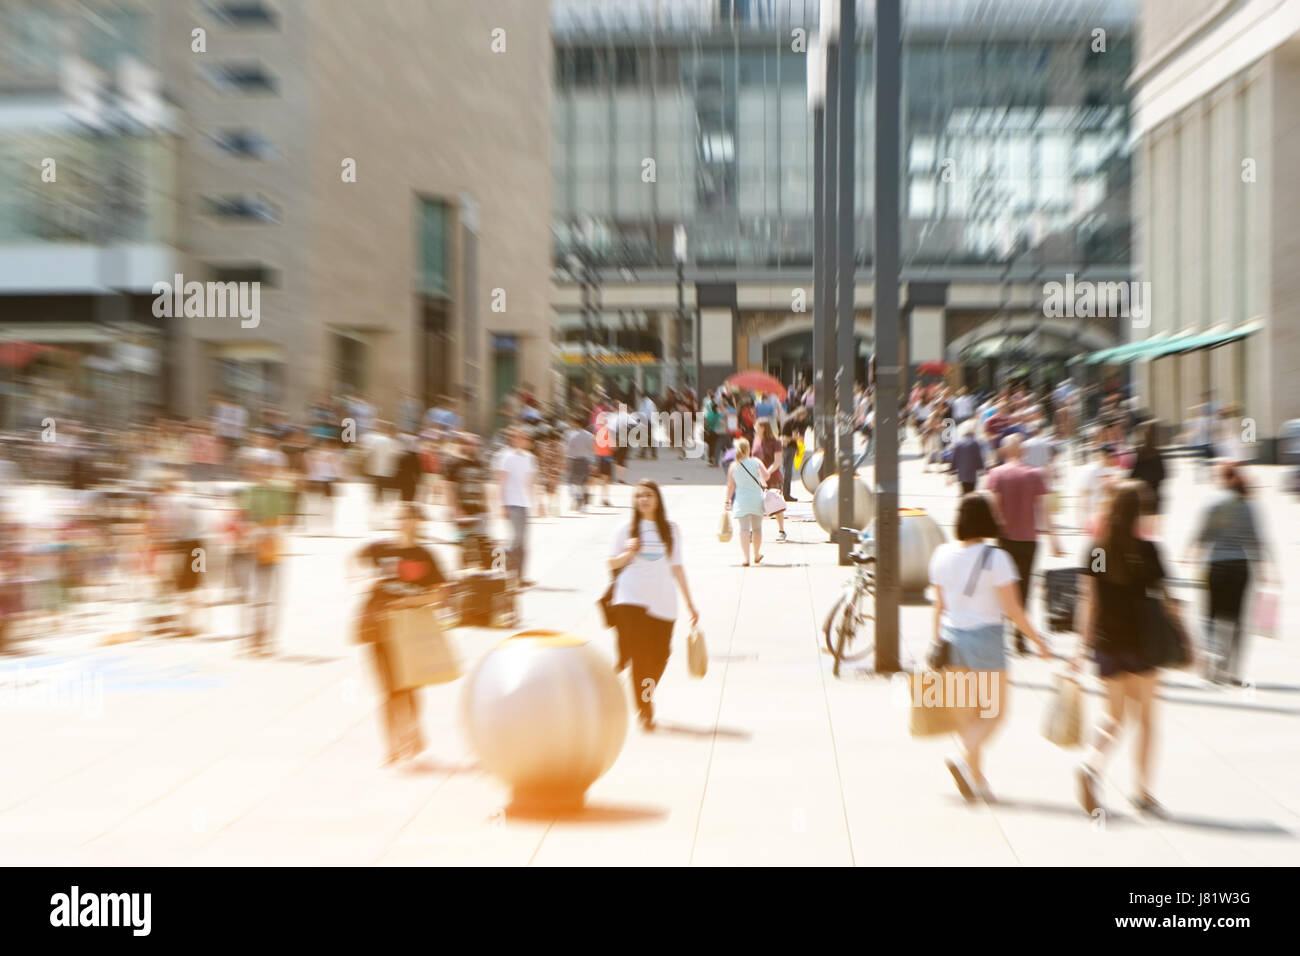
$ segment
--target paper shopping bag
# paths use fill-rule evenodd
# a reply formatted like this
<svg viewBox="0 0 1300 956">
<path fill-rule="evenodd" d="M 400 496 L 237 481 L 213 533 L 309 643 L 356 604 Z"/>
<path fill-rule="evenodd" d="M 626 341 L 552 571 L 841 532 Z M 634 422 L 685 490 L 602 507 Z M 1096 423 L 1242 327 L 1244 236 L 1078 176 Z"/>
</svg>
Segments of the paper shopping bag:
<svg viewBox="0 0 1300 956">
<path fill-rule="evenodd" d="M 1056 674 L 1053 681 L 1053 692 L 1044 715 L 1042 731 L 1044 737 L 1054 744 L 1063 748 L 1077 747 L 1082 743 L 1083 731 L 1083 693 L 1078 681 L 1068 674 Z"/>
<path fill-rule="evenodd" d="M 387 615 L 386 646 L 390 663 L 393 690 L 404 690 L 453 681 L 460 677 L 461 673 L 455 649 L 444 631 L 434 607 L 420 607 L 392 611 Z"/>
<path fill-rule="evenodd" d="M 729 542 L 732 538 L 732 525 L 730 513 L 724 510 L 721 517 L 718 533 L 718 540 L 723 543 Z"/>
<path fill-rule="evenodd" d="M 1260 589 L 1255 592 L 1252 602 L 1251 623 L 1251 633 L 1258 636 L 1268 638 L 1276 638 L 1278 632 L 1279 598 L 1278 591 Z"/>
<path fill-rule="evenodd" d="M 961 725 L 960 712 L 952 699 L 952 683 L 944 678 L 945 670 L 924 670 L 910 674 L 909 727 L 910 734 L 915 737 L 932 736 L 956 732 Z"/>
<path fill-rule="evenodd" d="M 687 642 L 688 670 L 691 676 L 695 678 L 702 678 L 706 675 L 708 667 L 708 658 L 707 649 L 703 634 L 697 626 L 692 626 Z"/>
</svg>

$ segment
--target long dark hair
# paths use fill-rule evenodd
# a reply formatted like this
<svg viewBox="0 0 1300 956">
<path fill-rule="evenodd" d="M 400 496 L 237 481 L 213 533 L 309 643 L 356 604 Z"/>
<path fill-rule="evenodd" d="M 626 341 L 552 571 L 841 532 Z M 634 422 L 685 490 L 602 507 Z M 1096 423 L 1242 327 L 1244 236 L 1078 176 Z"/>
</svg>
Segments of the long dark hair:
<svg viewBox="0 0 1300 956">
<path fill-rule="evenodd" d="M 671 527 L 666 512 L 661 491 L 657 483 L 648 479 L 644 479 L 637 483 L 637 488 L 648 488 L 654 493 L 656 501 L 654 521 L 661 539 L 664 543 L 667 555 L 671 558 L 674 543 Z M 639 542 L 640 536 L 640 523 L 641 519 L 634 494 L 633 503 L 633 517 L 631 523 L 630 537 Z"/>
<path fill-rule="evenodd" d="M 1107 560 L 1106 573 L 1118 583 L 1123 584 L 1139 578 L 1142 559 L 1137 532 L 1138 518 L 1151 510 L 1147 499 L 1153 497 L 1149 485 L 1137 479 L 1126 479 L 1117 483 L 1111 491 L 1104 508 L 1101 536 L 1097 543 L 1103 550 Z"/>
<path fill-rule="evenodd" d="M 1141 442 L 1135 458 L 1143 461 L 1161 458 L 1157 442 L 1157 433 L 1158 423 L 1154 418 L 1145 422 L 1140 426 Z"/>
</svg>

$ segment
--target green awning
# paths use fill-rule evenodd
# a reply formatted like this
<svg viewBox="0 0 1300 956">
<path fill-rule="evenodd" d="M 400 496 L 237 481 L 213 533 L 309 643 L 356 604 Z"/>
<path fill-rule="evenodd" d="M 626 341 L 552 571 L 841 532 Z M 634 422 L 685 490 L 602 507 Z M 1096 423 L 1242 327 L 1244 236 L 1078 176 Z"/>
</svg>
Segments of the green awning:
<svg viewBox="0 0 1300 956">
<path fill-rule="evenodd" d="M 1234 329 L 1217 331 L 1181 336 L 1166 341 L 1160 346 L 1141 356 L 1144 360 L 1148 360 L 1172 354 L 1192 351 L 1220 346 L 1243 338 L 1258 330 L 1258 324 L 1251 323 Z"/>
</svg>

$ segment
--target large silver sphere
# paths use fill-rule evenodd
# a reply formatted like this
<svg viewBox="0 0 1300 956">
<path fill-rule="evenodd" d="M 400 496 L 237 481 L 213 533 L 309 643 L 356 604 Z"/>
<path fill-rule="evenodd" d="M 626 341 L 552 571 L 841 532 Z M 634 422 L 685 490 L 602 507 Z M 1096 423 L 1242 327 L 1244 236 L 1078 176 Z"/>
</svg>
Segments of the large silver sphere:
<svg viewBox="0 0 1300 956">
<path fill-rule="evenodd" d="M 806 452 L 800 469 L 801 482 L 810 494 L 815 494 L 821 481 L 820 474 L 821 465 L 823 460 L 823 452 L 818 450 Z"/>
<path fill-rule="evenodd" d="M 833 537 L 841 526 L 839 518 L 839 474 L 830 474 L 817 488 L 814 496 L 813 511 L 817 522 L 822 529 Z M 854 505 L 851 526 L 860 529 L 872 521 L 875 511 L 874 496 L 866 481 L 856 475 L 853 480 L 854 496 Z"/>
<path fill-rule="evenodd" d="M 627 703 L 611 663 L 580 638 L 552 631 L 525 631 L 499 644 L 480 660 L 466 680 L 462 698 L 462 714 L 468 737 L 484 768 L 511 786 L 516 804 L 580 805 L 589 786 L 612 766 L 622 748 L 628 729 Z"/>
<path fill-rule="evenodd" d="M 906 593 L 915 595 L 923 592 L 929 583 L 928 566 L 935 549 L 946 540 L 946 536 L 935 520 L 922 508 L 899 508 L 899 543 L 900 587 Z M 875 537 L 875 521 L 870 530 Z"/>
</svg>

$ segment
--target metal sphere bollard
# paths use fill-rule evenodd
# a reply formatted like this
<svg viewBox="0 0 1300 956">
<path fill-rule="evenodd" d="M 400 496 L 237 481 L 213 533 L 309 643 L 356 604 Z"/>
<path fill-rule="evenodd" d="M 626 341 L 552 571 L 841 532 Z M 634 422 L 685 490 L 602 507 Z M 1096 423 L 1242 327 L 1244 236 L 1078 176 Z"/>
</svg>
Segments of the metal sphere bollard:
<svg viewBox="0 0 1300 956">
<path fill-rule="evenodd" d="M 820 449 L 805 454 L 800 470 L 800 479 L 806 490 L 811 494 L 815 494 L 821 481 L 820 472 L 823 459 L 823 453 Z"/>
<path fill-rule="evenodd" d="M 579 637 L 552 631 L 525 631 L 502 642 L 479 661 L 464 684 L 462 714 L 468 737 L 484 768 L 510 786 L 516 804 L 567 807 L 581 806 L 587 788 L 611 767 L 621 750 L 629 727 L 625 695 L 610 663 Z"/>
<path fill-rule="evenodd" d="M 946 536 L 935 520 L 922 508 L 899 508 L 899 583 L 903 592 L 910 595 L 922 594 L 929 583 L 928 565 L 935 549 L 946 540 Z M 875 521 L 871 530 L 875 536 Z"/>
<path fill-rule="evenodd" d="M 834 536 L 840 526 L 839 517 L 839 474 L 831 474 L 818 486 L 814 496 L 813 509 L 814 515 L 819 526 L 830 535 Z M 855 475 L 853 482 L 854 501 L 852 527 L 861 528 L 873 520 L 875 512 L 874 495 L 865 480 Z"/>
</svg>

